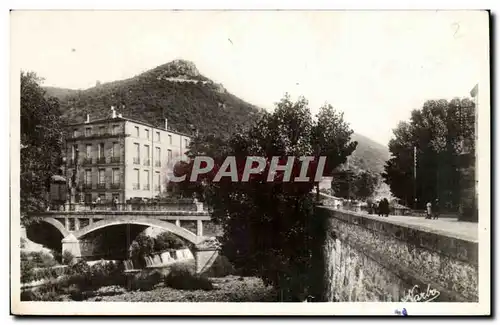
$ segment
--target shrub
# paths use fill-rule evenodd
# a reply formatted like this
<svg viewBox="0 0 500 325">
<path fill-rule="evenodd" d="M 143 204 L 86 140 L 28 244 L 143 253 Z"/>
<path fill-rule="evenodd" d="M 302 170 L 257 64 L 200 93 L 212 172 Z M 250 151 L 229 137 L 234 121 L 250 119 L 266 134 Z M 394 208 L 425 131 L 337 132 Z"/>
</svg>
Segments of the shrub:
<svg viewBox="0 0 500 325">
<path fill-rule="evenodd" d="M 180 238 L 173 234 L 169 232 L 163 232 L 157 236 L 154 240 L 154 247 L 155 251 L 164 251 L 170 249 L 179 249 L 186 248 L 186 244 Z"/>
<path fill-rule="evenodd" d="M 228 275 L 235 274 L 235 270 L 233 265 L 230 262 L 225 256 L 219 255 L 215 260 L 213 264 L 206 270 L 203 273 L 204 276 L 211 277 L 224 277 Z"/>
<path fill-rule="evenodd" d="M 69 265 L 73 262 L 75 257 L 74 256 L 72 253 L 66 250 L 65 250 L 62 255 L 62 263 L 68 265 Z"/>
<path fill-rule="evenodd" d="M 133 291 L 137 290 L 144 291 L 149 291 L 153 289 L 159 283 L 160 283 L 163 278 L 163 273 L 162 275 L 160 271 L 156 271 L 152 273 L 141 273 L 134 275 L 129 278 L 129 284 L 128 289 Z"/>
<path fill-rule="evenodd" d="M 186 290 L 212 290 L 213 286 L 208 278 L 200 275 L 192 274 L 188 268 L 173 268 L 170 272 L 165 278 L 165 285 L 166 285 L 175 289 Z"/>
</svg>

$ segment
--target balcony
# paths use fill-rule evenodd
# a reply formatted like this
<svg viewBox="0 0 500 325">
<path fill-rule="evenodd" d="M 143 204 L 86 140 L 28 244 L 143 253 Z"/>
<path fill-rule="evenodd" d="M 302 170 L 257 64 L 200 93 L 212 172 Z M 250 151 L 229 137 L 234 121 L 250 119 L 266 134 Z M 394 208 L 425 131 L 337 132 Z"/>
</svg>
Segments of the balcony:
<svg viewBox="0 0 500 325">
<path fill-rule="evenodd" d="M 82 163 L 84 165 L 91 165 L 93 163 L 93 159 L 91 158 L 83 158 Z"/>
<path fill-rule="evenodd" d="M 140 158 L 136 157 L 133 158 L 133 163 L 136 164 L 140 164 Z"/>
<path fill-rule="evenodd" d="M 155 163 L 155 167 L 161 167 L 161 161 L 156 161 Z"/>
<path fill-rule="evenodd" d="M 100 189 L 106 189 L 106 184 L 104 183 L 99 183 L 98 185 L 97 183 L 97 188 Z"/>
<path fill-rule="evenodd" d="M 104 157 L 100 157 L 98 158 L 97 159 L 97 164 L 105 164 L 106 162 L 106 158 Z"/>
<path fill-rule="evenodd" d="M 133 191 L 134 190 L 139 190 L 140 188 L 140 184 L 139 183 L 136 183 L 132 184 Z"/>
<path fill-rule="evenodd" d="M 84 184 L 83 185 L 83 189 L 88 189 L 86 190 L 91 189 L 92 189 L 92 184 L 90 183 L 86 183 Z"/>
<path fill-rule="evenodd" d="M 112 183 L 111 185 L 111 189 L 120 189 L 121 185 L 120 183 Z"/>
<path fill-rule="evenodd" d="M 150 166 L 150 160 L 149 159 L 145 159 L 144 162 L 144 166 Z"/>
<path fill-rule="evenodd" d="M 143 190 L 150 190 L 150 185 L 149 184 L 145 184 L 143 188 Z"/>
<path fill-rule="evenodd" d="M 119 158 L 121 157 L 111 157 L 111 163 L 119 163 L 121 159 Z"/>
</svg>

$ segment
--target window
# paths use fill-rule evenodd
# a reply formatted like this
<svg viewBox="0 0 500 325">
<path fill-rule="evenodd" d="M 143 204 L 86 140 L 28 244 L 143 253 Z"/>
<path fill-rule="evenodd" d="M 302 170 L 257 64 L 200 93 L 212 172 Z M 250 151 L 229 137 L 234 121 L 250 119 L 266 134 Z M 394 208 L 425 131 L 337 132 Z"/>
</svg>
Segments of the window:
<svg viewBox="0 0 500 325">
<path fill-rule="evenodd" d="M 115 157 L 120 157 L 120 148 L 119 143 L 115 142 L 113 143 L 112 152 L 112 156 Z"/>
<path fill-rule="evenodd" d="M 119 168 L 113 168 L 112 171 L 112 181 L 113 185 L 119 185 L 120 183 L 120 172 Z"/>
<path fill-rule="evenodd" d="M 73 137 L 77 137 L 78 133 L 78 131 L 79 130 L 75 129 L 73 131 Z"/>
<path fill-rule="evenodd" d="M 134 190 L 138 190 L 140 185 L 140 176 L 139 169 L 134 169 L 134 175 L 135 183 L 133 184 L 133 188 Z"/>
<path fill-rule="evenodd" d="M 140 162 L 140 148 L 138 143 L 134 143 L 134 147 L 135 157 L 134 156 L 133 161 L 135 164 L 139 164 Z"/>
<path fill-rule="evenodd" d="M 76 160 L 77 157 L 78 145 L 73 145 L 72 148 L 71 154 L 72 160 Z"/>
<path fill-rule="evenodd" d="M 89 159 L 91 158 L 92 154 L 92 146 L 91 144 L 87 144 L 86 147 L 86 158 Z"/>
<path fill-rule="evenodd" d="M 145 190 L 149 190 L 150 188 L 150 187 L 149 170 L 144 170 L 144 187 L 143 189 Z"/>
<path fill-rule="evenodd" d="M 91 136 L 92 132 L 92 129 L 90 128 L 86 128 L 85 131 L 85 136 Z"/>
<path fill-rule="evenodd" d="M 155 172 L 155 179 L 154 181 L 155 191 L 161 191 L 161 177 L 160 172 Z"/>
<path fill-rule="evenodd" d="M 135 128 L 136 137 L 140 137 L 139 128 L 137 125 Z"/>
<path fill-rule="evenodd" d="M 145 129 L 146 139 L 149 139 L 149 129 Z"/>
<path fill-rule="evenodd" d="M 100 185 L 104 184 L 105 182 L 105 169 L 99 169 L 98 181 Z"/>
<path fill-rule="evenodd" d="M 161 149 L 160 147 L 156 147 L 155 150 L 155 167 L 161 167 Z"/>
<path fill-rule="evenodd" d="M 98 158 L 100 159 L 105 157 L 104 150 L 104 143 L 100 143 L 98 146 Z"/>
<path fill-rule="evenodd" d="M 172 136 L 170 135 L 168 135 L 169 143 L 171 146 L 172 142 Z"/>
<path fill-rule="evenodd" d="M 90 204 L 92 201 L 92 194 L 90 193 L 86 193 L 84 197 L 84 202 L 88 204 Z M 68 219 L 68 220 L 72 220 L 70 219 L 72 218 Z"/>
<path fill-rule="evenodd" d="M 149 166 L 150 162 L 150 158 L 149 160 L 150 154 L 150 146 L 148 145 L 144 145 L 144 158 L 143 156 L 144 165 Z"/>
<path fill-rule="evenodd" d="M 106 133 L 106 129 L 105 126 L 100 126 L 99 129 L 99 133 L 100 135 L 104 135 Z"/>
<path fill-rule="evenodd" d="M 156 133 L 156 141 L 159 142 L 160 142 L 160 133 L 158 130 Z"/>
<path fill-rule="evenodd" d="M 167 151 L 167 156 L 168 154 L 167 159 L 168 160 L 166 161 L 171 162 L 172 158 L 172 152 L 169 148 Z"/>
<path fill-rule="evenodd" d="M 91 169 L 87 169 L 86 171 L 85 169 L 85 184 L 87 185 L 91 185 L 92 183 L 92 173 Z"/>
<path fill-rule="evenodd" d="M 113 131 L 112 131 L 114 135 L 115 135 L 119 134 L 120 130 L 120 126 L 118 125 L 113 125 Z"/>
</svg>

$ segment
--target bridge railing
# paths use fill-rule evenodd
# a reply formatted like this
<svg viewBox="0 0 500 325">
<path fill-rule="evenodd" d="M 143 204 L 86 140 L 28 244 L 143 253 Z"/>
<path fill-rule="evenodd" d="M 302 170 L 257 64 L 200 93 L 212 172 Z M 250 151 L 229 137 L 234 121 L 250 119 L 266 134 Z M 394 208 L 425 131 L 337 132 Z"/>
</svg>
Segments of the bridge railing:
<svg viewBox="0 0 500 325">
<path fill-rule="evenodd" d="M 192 203 L 119 203 L 115 204 L 111 203 L 80 203 L 66 204 L 53 209 L 50 210 L 65 211 L 204 211 L 203 203 Z"/>
</svg>

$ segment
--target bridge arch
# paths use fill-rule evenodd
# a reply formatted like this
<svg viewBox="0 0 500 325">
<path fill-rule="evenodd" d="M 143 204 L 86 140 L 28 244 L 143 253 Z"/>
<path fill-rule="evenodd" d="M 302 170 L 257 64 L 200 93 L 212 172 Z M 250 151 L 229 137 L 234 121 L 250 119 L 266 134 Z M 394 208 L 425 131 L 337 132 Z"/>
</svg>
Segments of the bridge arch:
<svg viewBox="0 0 500 325">
<path fill-rule="evenodd" d="M 205 238 L 198 236 L 190 231 L 175 225 L 175 224 L 157 219 L 139 218 L 130 219 L 128 218 L 119 218 L 117 219 L 106 219 L 95 222 L 77 231 L 73 232 L 73 235 L 78 239 L 96 230 L 115 225 L 132 224 L 156 227 L 162 228 L 179 236 L 194 244 L 197 244 Z"/>
<path fill-rule="evenodd" d="M 41 219 L 42 221 L 52 225 L 53 226 L 60 232 L 63 237 L 63 238 L 67 237 L 70 233 L 64 226 L 62 223 L 54 218 L 50 218 L 50 217 L 48 218 L 43 218 Z"/>
</svg>

